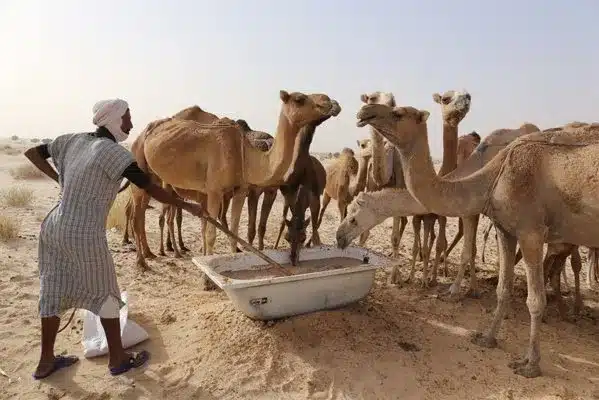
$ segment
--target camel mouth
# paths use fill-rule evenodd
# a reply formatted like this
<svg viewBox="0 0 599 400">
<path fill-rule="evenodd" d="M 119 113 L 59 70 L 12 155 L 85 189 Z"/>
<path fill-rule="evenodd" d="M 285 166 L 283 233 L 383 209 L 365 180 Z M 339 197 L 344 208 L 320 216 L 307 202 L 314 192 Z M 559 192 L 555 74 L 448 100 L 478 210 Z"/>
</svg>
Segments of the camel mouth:
<svg viewBox="0 0 599 400">
<path fill-rule="evenodd" d="M 373 116 L 369 116 L 367 117 L 361 118 L 356 122 L 357 127 L 363 127 L 367 125 L 373 120 L 377 117 Z"/>
</svg>

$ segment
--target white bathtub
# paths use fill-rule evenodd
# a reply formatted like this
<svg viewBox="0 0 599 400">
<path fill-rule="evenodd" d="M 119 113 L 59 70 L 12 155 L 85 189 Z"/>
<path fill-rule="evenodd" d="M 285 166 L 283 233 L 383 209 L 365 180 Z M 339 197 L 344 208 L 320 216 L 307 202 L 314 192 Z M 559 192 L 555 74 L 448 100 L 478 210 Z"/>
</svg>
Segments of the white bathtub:
<svg viewBox="0 0 599 400">
<path fill-rule="evenodd" d="M 366 261 L 360 265 L 287 276 L 249 279 L 234 279 L 220 274 L 226 271 L 250 270 L 254 267 L 265 266 L 266 262 L 252 253 L 242 253 L 196 257 L 191 260 L 218 286 L 223 289 L 238 309 L 252 319 L 267 320 L 340 307 L 359 300 L 366 296 L 370 290 L 374 281 L 375 270 L 389 264 L 392 260 L 370 250 L 354 246 L 350 246 L 343 250 L 330 246 L 311 247 L 300 250 L 300 261 L 306 260 L 344 257 Z M 265 250 L 264 253 L 280 264 L 289 263 L 289 250 Z"/>
</svg>

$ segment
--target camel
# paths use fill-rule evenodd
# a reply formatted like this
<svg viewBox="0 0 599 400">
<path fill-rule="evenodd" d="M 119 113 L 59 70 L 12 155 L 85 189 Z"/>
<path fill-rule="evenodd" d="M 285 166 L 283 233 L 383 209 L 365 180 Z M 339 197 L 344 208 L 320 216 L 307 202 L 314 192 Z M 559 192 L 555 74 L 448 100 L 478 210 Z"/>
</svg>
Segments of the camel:
<svg viewBox="0 0 599 400">
<path fill-rule="evenodd" d="M 298 183 L 281 186 L 281 192 L 283 193 L 285 201 L 283 212 L 283 217 L 280 227 L 278 236 L 274 248 L 276 249 L 285 226 L 287 227 L 287 232 L 284 238 L 290 245 L 290 257 L 292 265 L 296 265 L 299 258 L 299 251 L 306 240 L 305 230 L 312 219 L 312 236 L 310 241 L 317 246 L 321 244 L 318 231 L 319 225 L 320 197 L 323 193 L 326 185 L 326 171 L 322 164 L 317 158 L 310 156 L 310 161 L 306 166 L 305 171 Z M 304 219 L 306 208 L 310 208 L 311 217 Z M 287 220 L 287 211 L 291 209 L 291 219 Z"/>
<path fill-rule="evenodd" d="M 382 105 L 364 105 L 357 114 L 358 126 L 372 125 L 399 149 L 408 191 L 429 210 L 439 215 L 462 217 L 483 214 L 492 219 L 498 231 L 500 250 L 500 271 L 497 289 L 497 306 L 488 332 L 474 334 L 472 343 L 489 348 L 497 346 L 496 336 L 504 317 L 513 284 L 516 243 L 520 246 L 526 266 L 527 288 L 527 304 L 530 316 L 530 331 L 528 351 L 523 359 L 509 363 L 515 373 L 530 378 L 540 376 L 540 325 L 546 304 L 546 300 L 542 265 L 544 243 L 565 243 L 599 248 L 599 202 L 597 196 L 599 185 L 595 172 L 597 168 L 597 153 L 599 149 L 599 124 L 589 124 L 574 128 L 557 128 L 529 134 L 516 139 L 477 172 L 462 179 L 451 180 L 440 178 L 435 172 L 430 155 L 427 124 L 429 112 L 411 107 L 390 107 Z"/>
<path fill-rule="evenodd" d="M 369 229 L 379 224 L 389 217 L 412 215 L 412 211 L 425 208 L 405 190 L 385 189 L 376 193 L 358 195 L 348 207 L 348 214 L 338 227 L 337 234 L 337 242 L 349 243 L 364 230 Z M 499 129 L 494 131 L 486 137 L 468 159 L 461 162 L 457 169 L 446 175 L 444 179 L 455 179 L 467 176 L 475 172 L 488 162 L 502 149 L 516 138 L 531 132 L 539 131 L 538 127 L 529 123 L 525 123 L 516 129 Z M 478 297 L 477 281 L 473 270 L 476 251 L 476 233 L 478 221 L 478 216 L 464 217 L 466 229 L 465 242 L 463 247 L 459 272 L 446 294 L 450 300 L 457 300 L 466 267 L 470 265 L 471 276 L 469 284 L 468 295 Z M 395 273 L 399 273 L 398 269 Z"/>
<path fill-rule="evenodd" d="M 371 149 L 362 149 L 357 161 L 353 149 L 345 147 L 337 158 L 325 168 L 326 172 L 326 181 L 320 214 L 317 225 L 320 226 L 323 216 L 331 198 L 336 200 L 338 207 L 341 221 L 345 217 L 347 210 L 347 206 L 352 200 L 354 196 L 365 188 L 368 163 L 371 156 Z M 360 141 L 356 142 L 360 145 Z"/>
<path fill-rule="evenodd" d="M 341 110 L 338 103 L 324 94 L 307 94 L 280 90 L 282 105 L 277 130 L 271 149 L 265 153 L 253 146 L 235 121 L 225 118 L 206 124 L 175 118 L 166 118 L 150 123 L 143 132 L 143 152 L 147 169 L 174 187 L 204 192 L 207 196 L 207 214 L 214 218 L 218 216 L 224 193 L 233 189 L 231 217 L 231 231 L 237 235 L 241 211 L 250 185 L 265 187 L 279 185 L 292 162 L 296 136 L 301 128 L 310 123 L 338 115 Z M 145 229 L 143 214 L 147 201 L 139 197 L 134 205 L 136 242 Z M 212 255 L 216 237 L 215 227 L 210 223 L 205 229 L 206 255 Z M 137 266 L 143 270 L 148 268 L 143 251 L 138 251 Z M 234 253 L 237 248 L 236 240 L 231 239 L 231 248 Z"/>
<path fill-rule="evenodd" d="M 363 140 L 358 144 L 361 146 L 369 144 L 372 152 L 372 157 L 368 165 L 367 185 L 366 190 L 373 191 L 388 187 L 405 188 L 405 183 L 403 177 L 403 172 L 400 159 L 396 149 L 382 136 L 372 127 L 370 141 Z M 399 257 L 399 246 L 408 221 L 407 217 L 393 217 L 393 226 L 391 236 L 392 251 L 391 256 L 395 258 Z M 359 97 L 364 104 L 384 104 L 393 107 L 396 105 L 394 94 L 390 92 L 375 91 L 369 94 L 363 94 Z M 359 246 L 364 246 L 369 235 L 369 231 L 364 231 L 360 237 Z M 420 249 L 419 236 L 416 243 L 415 237 L 414 248 Z"/>
</svg>

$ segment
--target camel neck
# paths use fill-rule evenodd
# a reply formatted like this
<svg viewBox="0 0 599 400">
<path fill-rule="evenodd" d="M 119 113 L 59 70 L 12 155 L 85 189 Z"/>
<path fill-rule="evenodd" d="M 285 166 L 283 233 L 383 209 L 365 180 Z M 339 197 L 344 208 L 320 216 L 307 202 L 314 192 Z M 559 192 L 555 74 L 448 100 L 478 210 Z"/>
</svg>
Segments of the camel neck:
<svg viewBox="0 0 599 400">
<path fill-rule="evenodd" d="M 372 160 L 372 168 L 373 178 L 378 187 L 387 184 L 389 173 L 387 170 L 388 167 L 386 161 L 387 159 L 384 138 L 374 127 L 370 127 L 371 132 Z"/>
<path fill-rule="evenodd" d="M 358 173 L 354 180 L 351 182 L 350 192 L 352 196 L 356 196 L 359 192 L 363 191 L 366 186 L 368 167 L 369 157 L 358 157 Z"/>
<path fill-rule="evenodd" d="M 489 190 L 497 172 L 489 165 L 471 175 L 459 180 L 450 181 L 439 177 L 435 172 L 430 154 L 426 126 L 422 125 L 423 132 L 414 134 L 414 139 L 409 146 L 403 146 L 399 148 L 407 188 L 413 197 L 421 203 L 432 213 L 449 217 L 465 217 L 481 213 L 485 205 Z"/>
<path fill-rule="evenodd" d="M 438 174 L 439 176 L 443 176 L 447 174 L 457 168 L 457 160 L 458 130 L 457 125 L 453 125 L 448 123 L 444 121 L 443 126 L 443 158 L 441 167 Z"/>
<path fill-rule="evenodd" d="M 250 145 L 249 142 L 245 141 L 245 158 L 244 167 L 248 183 L 259 186 L 270 186 L 282 184 L 284 175 L 290 166 L 294 151 L 295 137 L 298 132 L 299 128 L 290 124 L 286 116 L 281 112 L 276 132 L 272 146 L 267 152 L 262 151 Z"/>
</svg>

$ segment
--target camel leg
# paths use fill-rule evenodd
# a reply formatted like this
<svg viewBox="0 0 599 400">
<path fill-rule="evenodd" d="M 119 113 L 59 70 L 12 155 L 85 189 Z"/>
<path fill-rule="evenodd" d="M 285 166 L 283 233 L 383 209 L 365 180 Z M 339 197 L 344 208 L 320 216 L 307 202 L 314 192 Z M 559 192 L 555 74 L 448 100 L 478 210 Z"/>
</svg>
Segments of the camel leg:
<svg viewBox="0 0 599 400">
<path fill-rule="evenodd" d="M 414 232 L 414 237 L 418 239 L 417 248 L 418 252 L 417 254 L 418 258 L 418 262 L 423 260 L 422 251 L 422 245 L 420 235 L 420 228 L 417 235 L 415 229 Z M 422 216 L 413 216 L 412 218 L 412 222 L 413 230 L 417 222 L 418 226 L 421 227 L 423 218 Z"/>
<path fill-rule="evenodd" d="M 429 282 L 428 275 L 429 277 L 429 264 L 431 247 L 429 236 L 434 229 L 434 223 L 435 219 L 426 217 L 424 220 L 424 232 L 423 239 L 424 247 L 422 252 L 423 254 L 423 273 L 421 285 L 424 288 L 428 287 L 430 283 L 435 283 L 433 282 Z"/>
<path fill-rule="evenodd" d="M 490 219 L 489 222 L 488 226 L 484 229 L 483 234 L 483 240 L 481 254 L 481 259 L 484 264 L 485 262 L 485 251 L 487 243 L 488 238 L 492 227 L 493 227 L 493 223 Z"/>
<path fill-rule="evenodd" d="M 289 203 L 288 205 L 287 200 L 285 200 L 285 203 L 283 209 L 283 214 L 277 238 L 273 249 L 277 249 L 279 244 L 280 239 L 285 228 L 285 222 L 289 208 Z"/>
<path fill-rule="evenodd" d="M 541 375 L 541 370 L 539 364 L 541 355 L 540 350 L 540 340 L 539 336 L 541 319 L 546 305 L 545 285 L 544 285 L 542 265 L 543 259 L 543 252 L 545 232 L 541 231 L 534 231 L 520 236 L 518 240 L 526 266 L 527 284 L 528 293 L 526 303 L 528 307 L 530 316 L 530 329 L 529 344 L 527 353 L 523 359 L 511 362 L 509 365 L 514 371 L 514 373 L 530 378 L 536 377 Z"/>
<path fill-rule="evenodd" d="M 497 303 L 493 318 L 489 328 L 485 334 L 479 333 L 475 333 L 471 341 L 473 343 L 483 347 L 492 348 L 497 347 L 496 335 L 504 318 L 508 307 L 513 285 L 514 277 L 514 259 L 515 249 L 517 241 L 515 237 L 498 227 L 499 251 L 500 269 L 498 283 L 496 288 L 497 298 Z"/>
<path fill-rule="evenodd" d="M 176 211 L 177 207 L 169 206 L 166 216 L 168 229 L 168 236 L 171 240 L 171 242 L 175 258 L 183 258 L 177 246 L 175 239 L 175 227 L 174 223 Z"/>
<path fill-rule="evenodd" d="M 277 195 L 278 190 L 266 190 L 263 196 L 260 214 L 260 219 L 258 227 L 258 249 L 263 251 L 264 247 L 264 239 L 266 231 L 268 218 L 273 206 L 275 200 Z M 318 215 L 316 215 L 314 219 L 318 219 Z"/>
<path fill-rule="evenodd" d="M 202 253 L 205 257 L 207 254 L 207 238 L 206 234 L 207 230 L 207 220 L 204 218 L 200 218 L 200 233 L 202 240 Z"/>
<path fill-rule="evenodd" d="M 403 217 L 393 217 L 393 224 L 391 238 L 392 254 L 390 255 L 394 258 L 399 258 L 399 249 L 401 237 L 400 232 L 400 225 L 402 221 L 401 218 Z"/>
<path fill-rule="evenodd" d="M 412 219 L 412 225 L 414 234 L 414 238 L 412 251 L 411 268 L 409 276 L 406 281 L 407 283 L 413 280 L 415 274 L 416 264 L 417 257 L 420 252 L 420 246 L 421 242 L 420 237 L 422 218 L 415 216 Z M 394 273 L 398 274 L 399 276 L 399 272 L 397 264 L 395 264 L 391 273 L 390 280 L 393 283 Z M 395 278 L 396 281 L 399 278 Z"/>
<path fill-rule="evenodd" d="M 150 269 L 146 261 L 147 258 L 155 258 L 156 256 L 152 254 L 145 240 L 145 211 L 150 199 L 144 190 L 132 188 L 133 210 L 133 222 L 134 236 L 137 252 L 137 256 L 136 265 L 140 271 L 145 271 Z"/>
<path fill-rule="evenodd" d="M 238 236 L 239 225 L 242 209 L 246 199 L 247 193 L 246 191 L 241 191 L 235 194 L 232 199 L 231 210 L 231 232 Z M 238 253 L 237 240 L 230 238 L 230 248 L 232 253 Z M 255 225 L 255 218 L 254 223 Z"/>
<path fill-rule="evenodd" d="M 450 254 L 453 249 L 459 242 L 463 236 L 463 223 L 462 218 L 459 218 L 458 223 L 458 231 L 456 235 L 452 241 L 445 255 L 442 257 L 441 261 L 445 261 L 446 257 L 449 257 Z"/>
<path fill-rule="evenodd" d="M 181 251 L 186 252 L 191 251 L 186 247 L 183 242 L 182 233 L 182 217 L 183 213 L 181 212 L 183 211 L 180 207 L 176 207 L 176 219 L 178 234 L 178 239 L 179 247 Z"/>
<path fill-rule="evenodd" d="M 458 300 L 462 281 L 467 267 L 470 266 L 470 285 L 469 292 L 471 297 L 479 297 L 478 285 L 475 272 L 473 269 L 476 252 L 476 232 L 479 215 L 473 217 L 467 217 L 463 219 L 464 233 L 464 244 L 462 249 L 460 265 L 456 278 L 447 291 L 443 294 L 448 300 L 453 301 Z"/>
<path fill-rule="evenodd" d="M 248 223 L 247 232 L 247 237 L 248 243 L 252 245 L 256 234 L 256 225 L 257 209 L 260 192 L 258 188 L 252 188 L 248 191 L 247 200 Z"/>
<path fill-rule="evenodd" d="M 318 226 L 320 226 L 322 222 L 323 217 L 326 209 L 331 199 L 331 197 L 325 192 L 324 191 L 322 202 L 322 207 L 320 211 L 319 221 L 318 222 Z"/>
<path fill-rule="evenodd" d="M 447 245 L 446 230 L 446 226 L 447 218 L 444 216 L 438 216 L 437 219 L 439 223 L 439 233 L 436 244 L 435 252 L 435 258 L 433 264 L 433 270 L 431 278 L 431 283 L 437 283 L 437 278 L 438 268 L 441 258 L 443 259 L 444 269 L 444 276 L 447 277 L 448 275 L 448 271 L 446 259 Z"/>
<path fill-rule="evenodd" d="M 320 210 L 320 200 L 318 195 L 311 194 L 310 199 L 310 207 L 312 230 L 312 236 L 310 240 L 309 240 L 307 244 L 310 244 L 310 242 L 315 246 L 321 246 L 321 241 L 318 230 L 319 228 L 318 221 L 318 217 Z"/>
<path fill-rule="evenodd" d="M 595 248 L 589 248 L 589 258 L 587 274 L 587 286 L 589 290 L 596 290 L 599 279 L 598 268 L 599 270 L 599 260 L 598 253 L 599 249 Z"/>
<path fill-rule="evenodd" d="M 571 252 L 570 257 L 570 263 L 574 274 L 575 286 L 575 295 L 574 308 L 573 310 L 575 315 L 579 314 L 582 308 L 583 304 L 582 298 L 580 290 L 580 272 L 582 268 L 582 263 L 578 245 L 574 247 Z"/>
<path fill-rule="evenodd" d="M 216 193 L 208 193 L 207 200 L 207 210 L 208 214 L 213 218 L 217 218 L 219 213 L 221 202 L 222 197 Z M 207 223 L 205 227 L 206 244 L 205 251 L 206 255 L 213 255 L 214 251 L 214 247 L 216 238 L 216 228 L 214 225 Z"/>
<path fill-rule="evenodd" d="M 348 205 L 344 200 L 338 199 L 338 206 L 340 217 L 340 222 L 346 217 L 347 211 L 347 207 Z"/>
<path fill-rule="evenodd" d="M 164 248 L 164 234 L 165 216 L 170 205 L 166 204 L 162 204 L 161 213 L 160 212 L 158 223 L 159 221 L 160 239 L 159 254 L 162 256 L 166 256 L 166 254 Z M 167 233 L 167 239 L 171 239 L 168 235 L 168 231 Z"/>
<path fill-rule="evenodd" d="M 122 245 L 130 244 L 131 242 L 129 238 L 129 228 L 131 224 L 132 214 L 133 202 L 131 196 L 130 196 L 125 206 L 125 225 L 122 242 Z"/>
</svg>

